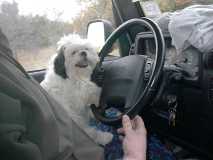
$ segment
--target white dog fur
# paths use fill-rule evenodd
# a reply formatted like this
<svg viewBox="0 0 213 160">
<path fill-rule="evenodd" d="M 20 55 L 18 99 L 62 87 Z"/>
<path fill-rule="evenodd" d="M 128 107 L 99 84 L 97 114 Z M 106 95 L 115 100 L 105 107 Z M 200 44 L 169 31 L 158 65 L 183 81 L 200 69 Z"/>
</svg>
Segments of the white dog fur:
<svg viewBox="0 0 213 160">
<path fill-rule="evenodd" d="M 108 143 L 112 140 L 113 135 L 111 133 L 99 131 L 89 126 L 89 122 L 92 117 L 91 109 L 88 107 L 90 104 L 94 104 L 99 107 L 99 101 L 101 90 L 97 85 L 90 80 L 91 75 L 96 65 L 99 60 L 97 53 L 90 43 L 87 40 L 83 39 L 76 35 L 69 35 L 63 37 L 58 43 L 57 55 L 56 53 L 50 61 L 48 69 L 44 79 L 41 83 L 41 86 L 60 103 L 69 114 L 74 121 L 97 143 L 104 145 Z"/>
</svg>

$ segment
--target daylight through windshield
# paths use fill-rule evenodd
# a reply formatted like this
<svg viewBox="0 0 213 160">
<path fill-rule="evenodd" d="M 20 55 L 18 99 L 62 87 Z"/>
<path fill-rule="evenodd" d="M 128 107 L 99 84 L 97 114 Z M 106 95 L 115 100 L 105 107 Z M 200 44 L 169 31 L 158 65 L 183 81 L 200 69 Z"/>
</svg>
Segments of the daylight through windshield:
<svg viewBox="0 0 213 160">
<path fill-rule="evenodd" d="M 0 2 L 0 26 L 8 38 L 15 57 L 25 68 L 27 70 L 37 70 L 46 68 L 49 59 L 56 51 L 56 42 L 64 35 L 72 33 L 80 34 L 81 36 L 85 36 L 87 25 L 89 21 L 96 19 L 105 19 L 111 21 L 113 24 L 112 7 L 111 0 L 74 0 L 70 1 L 62 0 L 44 0 L 46 1 L 40 0 L 35 1 L 27 0 L 4 0 Z M 193 4 L 210 4 L 213 0 L 139 0 L 145 6 L 145 2 L 155 2 L 159 8 L 160 12 L 174 11 Z"/>
</svg>

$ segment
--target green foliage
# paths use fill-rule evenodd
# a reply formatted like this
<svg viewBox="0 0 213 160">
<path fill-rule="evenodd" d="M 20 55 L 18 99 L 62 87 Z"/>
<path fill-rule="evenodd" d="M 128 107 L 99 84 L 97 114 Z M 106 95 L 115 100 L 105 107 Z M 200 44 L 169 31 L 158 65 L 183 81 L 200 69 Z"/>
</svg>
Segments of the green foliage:
<svg viewBox="0 0 213 160">
<path fill-rule="evenodd" d="M 38 49 L 43 47 L 47 47 L 53 45 L 55 46 L 56 42 L 60 39 L 59 38 L 65 34 L 71 33 L 73 31 L 72 24 L 59 21 L 60 20 L 51 21 L 45 16 L 23 16 L 19 15 L 18 6 L 16 2 L 11 3 L 5 2 L 0 6 L 1 11 L 0 14 L 0 26 L 5 34 L 6 34 L 10 42 L 11 47 L 14 51 L 19 50 L 23 50 Z"/>
<path fill-rule="evenodd" d="M 176 0 L 156 0 L 156 1 L 159 5 L 162 12 L 170 11 L 174 11 L 176 6 L 175 1 Z"/>
<path fill-rule="evenodd" d="M 73 24 L 73 28 L 74 32 L 79 33 L 77 34 L 85 35 L 88 22 L 92 21 L 90 20 L 101 19 L 105 19 L 110 21 L 113 22 L 112 9 L 112 7 L 111 0 L 79 0 L 79 3 L 84 3 L 84 5 L 87 4 L 87 8 L 84 10 L 74 19 Z"/>
<path fill-rule="evenodd" d="M 61 36 L 74 32 L 85 36 L 88 22 L 95 19 L 107 19 L 113 23 L 112 7 L 111 0 L 78 0 L 79 5 L 86 6 L 73 21 L 72 23 L 61 22 L 60 17 L 61 13 L 58 13 L 56 20 L 54 21 L 49 20 L 46 16 L 23 16 L 19 15 L 18 4 L 14 1 L 11 3 L 3 2 L 0 7 L 0 26 L 8 37 L 12 47 L 15 51 L 17 50 L 32 49 L 46 47 L 53 45 L 54 46 Z M 212 4 L 213 0 L 153 0 L 158 3 L 160 7 L 163 12 L 168 11 L 174 11 L 185 7 L 192 4 Z"/>
<path fill-rule="evenodd" d="M 18 5 L 14 0 L 13 3 L 10 3 L 6 2 L 2 3 L 1 8 L 1 12 L 6 16 L 14 16 L 14 17 L 18 16 L 18 11 L 19 13 L 18 9 Z"/>
</svg>

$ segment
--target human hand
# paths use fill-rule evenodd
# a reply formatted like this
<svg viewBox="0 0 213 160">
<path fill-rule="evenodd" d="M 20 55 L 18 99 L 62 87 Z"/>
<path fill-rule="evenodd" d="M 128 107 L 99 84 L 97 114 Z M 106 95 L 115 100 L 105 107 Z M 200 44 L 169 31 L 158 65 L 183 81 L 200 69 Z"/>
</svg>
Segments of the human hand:
<svg viewBox="0 0 213 160">
<path fill-rule="evenodd" d="M 122 122 L 123 128 L 118 129 L 118 133 L 120 134 L 124 134 L 123 144 L 124 156 L 124 160 L 146 160 L 146 151 L 147 143 L 146 130 L 144 124 L 144 123 L 141 117 L 137 116 L 132 120 L 126 115 L 124 115 L 122 119 Z"/>
</svg>

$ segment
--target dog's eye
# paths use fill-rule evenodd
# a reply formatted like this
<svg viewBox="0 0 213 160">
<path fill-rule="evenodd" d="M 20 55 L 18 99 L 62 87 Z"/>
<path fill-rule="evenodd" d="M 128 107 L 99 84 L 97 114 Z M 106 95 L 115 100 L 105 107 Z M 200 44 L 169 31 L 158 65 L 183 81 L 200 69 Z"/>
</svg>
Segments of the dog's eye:
<svg viewBox="0 0 213 160">
<path fill-rule="evenodd" d="M 75 55 L 76 53 L 76 51 L 74 51 L 73 50 L 72 55 Z"/>
</svg>

